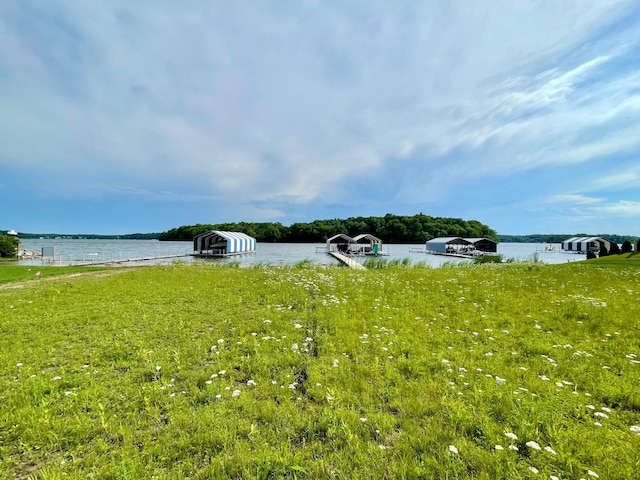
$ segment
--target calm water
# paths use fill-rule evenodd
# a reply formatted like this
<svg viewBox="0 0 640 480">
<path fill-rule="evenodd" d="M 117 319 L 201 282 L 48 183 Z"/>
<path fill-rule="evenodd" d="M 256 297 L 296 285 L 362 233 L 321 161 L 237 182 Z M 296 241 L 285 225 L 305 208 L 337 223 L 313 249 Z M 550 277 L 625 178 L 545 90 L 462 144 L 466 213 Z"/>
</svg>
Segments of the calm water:
<svg viewBox="0 0 640 480">
<path fill-rule="evenodd" d="M 201 260 L 188 256 L 192 251 L 192 242 L 162 242 L 155 240 L 82 240 L 60 239 L 24 239 L 21 244 L 23 250 L 40 253 L 43 248 L 55 247 L 56 264 L 66 265 L 82 262 L 101 262 L 135 258 L 154 257 L 169 255 L 185 255 L 184 257 L 173 259 L 162 259 L 127 264 L 169 263 L 176 260 L 185 261 L 205 261 L 219 264 L 236 263 L 248 266 L 257 264 L 272 265 L 290 265 L 306 260 L 323 265 L 337 263 L 333 258 L 323 253 L 316 253 L 316 247 L 324 247 L 324 243 L 310 244 L 258 243 L 256 253 L 224 258 Z M 560 244 L 512 243 L 500 243 L 497 251 L 506 259 L 527 260 L 536 254 L 543 263 L 563 263 L 585 259 L 585 255 L 579 254 L 560 253 Z M 424 248 L 420 245 L 384 244 L 384 250 L 389 252 L 388 260 L 409 258 L 412 264 L 422 262 L 434 266 L 440 266 L 446 262 L 463 262 L 468 261 L 449 257 L 410 252 L 411 248 Z M 34 265 L 51 264 L 51 257 L 20 260 L 19 265 Z M 554 252 L 544 251 L 550 246 L 554 248 Z"/>
</svg>

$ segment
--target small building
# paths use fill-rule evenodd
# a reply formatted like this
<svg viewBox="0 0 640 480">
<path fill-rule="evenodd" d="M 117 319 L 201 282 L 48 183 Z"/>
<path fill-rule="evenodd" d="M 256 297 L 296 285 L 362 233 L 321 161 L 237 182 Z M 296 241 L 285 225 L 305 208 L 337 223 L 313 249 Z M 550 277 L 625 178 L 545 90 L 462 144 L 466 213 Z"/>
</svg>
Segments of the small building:
<svg viewBox="0 0 640 480">
<path fill-rule="evenodd" d="M 256 239 L 241 232 L 217 231 L 212 230 L 193 237 L 193 252 L 192 256 L 201 257 L 220 257 L 250 253 L 254 253 L 256 249 Z"/>
<path fill-rule="evenodd" d="M 498 243 L 492 240 L 485 238 L 463 238 L 470 242 L 473 246 L 475 250 L 480 251 L 486 253 L 497 253 L 497 247 Z"/>
<path fill-rule="evenodd" d="M 460 237 L 441 237 L 428 240 L 426 243 L 426 248 L 427 252 L 432 252 L 442 254 L 453 254 L 458 253 L 472 245 L 470 241 Z"/>
<path fill-rule="evenodd" d="M 610 250 L 612 242 L 604 238 L 591 236 L 593 237 L 572 237 L 562 242 L 562 250 L 566 252 L 577 253 L 585 253 L 588 251 L 598 252 L 603 245 L 609 250 Z"/>
</svg>

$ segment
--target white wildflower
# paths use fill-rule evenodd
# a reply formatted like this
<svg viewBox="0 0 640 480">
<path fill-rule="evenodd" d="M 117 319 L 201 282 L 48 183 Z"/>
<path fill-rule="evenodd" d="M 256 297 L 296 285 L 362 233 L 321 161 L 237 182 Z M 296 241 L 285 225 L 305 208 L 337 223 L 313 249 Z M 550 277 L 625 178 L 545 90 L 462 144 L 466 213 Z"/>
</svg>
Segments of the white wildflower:
<svg viewBox="0 0 640 480">
<path fill-rule="evenodd" d="M 549 446 L 547 446 L 543 449 L 549 453 L 554 454 L 552 455 L 557 455 L 556 451 L 555 451 Z"/>
<path fill-rule="evenodd" d="M 541 450 L 541 448 L 539 444 L 537 442 L 533 441 L 529 441 L 525 443 L 528 447 L 536 450 Z"/>
<path fill-rule="evenodd" d="M 513 440 L 517 440 L 517 436 L 513 433 L 511 432 L 507 432 L 506 431 L 505 436 Z"/>
<path fill-rule="evenodd" d="M 458 454 L 459 453 L 457 448 L 453 445 L 449 445 L 449 451 L 454 454 Z"/>
<path fill-rule="evenodd" d="M 232 397 L 238 397 L 240 395 L 241 391 L 237 389 L 232 392 Z"/>
<path fill-rule="evenodd" d="M 504 449 L 501 445 L 497 444 L 494 447 L 495 450 L 504 450 Z"/>
</svg>

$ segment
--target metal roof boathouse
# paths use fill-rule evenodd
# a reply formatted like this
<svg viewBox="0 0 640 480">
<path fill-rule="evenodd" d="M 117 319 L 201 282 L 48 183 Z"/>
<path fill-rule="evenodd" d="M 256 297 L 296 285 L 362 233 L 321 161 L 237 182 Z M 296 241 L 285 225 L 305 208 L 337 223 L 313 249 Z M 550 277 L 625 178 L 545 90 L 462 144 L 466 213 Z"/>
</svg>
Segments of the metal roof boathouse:
<svg viewBox="0 0 640 480">
<path fill-rule="evenodd" d="M 585 253 L 588 251 L 592 251 L 597 252 L 603 244 L 609 250 L 610 250 L 612 242 L 602 237 L 591 237 L 572 237 L 562 242 L 562 250 L 566 252 L 575 253 Z"/>
<path fill-rule="evenodd" d="M 497 253 L 497 242 L 486 238 L 473 238 L 451 237 L 442 237 L 433 239 L 427 241 L 425 246 L 426 252 L 438 255 L 460 256 L 468 258 L 479 256 L 488 253 Z"/>
<path fill-rule="evenodd" d="M 256 249 L 256 239 L 241 232 L 217 231 L 212 230 L 193 237 L 193 252 L 192 256 L 199 257 L 221 257 L 251 253 L 254 253 Z"/>
</svg>

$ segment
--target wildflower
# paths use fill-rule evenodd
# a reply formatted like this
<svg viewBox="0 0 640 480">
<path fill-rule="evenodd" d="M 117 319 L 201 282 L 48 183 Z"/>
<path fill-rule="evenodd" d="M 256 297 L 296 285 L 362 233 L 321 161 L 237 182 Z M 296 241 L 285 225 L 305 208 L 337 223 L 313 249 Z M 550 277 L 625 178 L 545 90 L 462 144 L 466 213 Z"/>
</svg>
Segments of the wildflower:
<svg viewBox="0 0 640 480">
<path fill-rule="evenodd" d="M 594 415 L 595 416 L 603 418 L 609 418 L 609 417 L 606 413 L 600 412 L 595 412 Z"/>
<path fill-rule="evenodd" d="M 505 436 L 513 440 L 517 440 L 517 436 L 513 433 L 511 432 L 507 432 L 506 431 Z"/>
<path fill-rule="evenodd" d="M 378 445 L 378 446 L 381 450 L 385 450 L 386 448 L 386 446 L 381 444 Z"/>
<path fill-rule="evenodd" d="M 495 450 L 504 450 L 504 449 L 501 445 L 497 444 L 494 447 Z"/>
<path fill-rule="evenodd" d="M 453 445 L 449 445 L 449 451 L 454 454 L 458 454 L 459 453 L 457 448 Z"/>
<path fill-rule="evenodd" d="M 218 339 L 217 342 L 219 344 L 223 344 L 225 342 L 224 339 Z"/>
<path fill-rule="evenodd" d="M 519 448 L 515 445 L 509 445 L 509 447 L 508 448 L 515 451 L 519 451 Z"/>
<path fill-rule="evenodd" d="M 238 397 L 240 395 L 241 391 L 237 389 L 232 392 L 232 397 Z"/>
<path fill-rule="evenodd" d="M 207 380 L 205 383 L 208 385 L 211 385 L 212 383 L 212 381 L 211 380 Z"/>
<path fill-rule="evenodd" d="M 595 472 L 591 470 L 589 470 L 588 469 L 587 474 L 596 478 L 599 478 L 599 475 Z"/>
<path fill-rule="evenodd" d="M 495 379 L 497 384 L 500 385 L 505 385 L 506 383 L 506 379 L 496 376 Z"/>
<path fill-rule="evenodd" d="M 532 466 L 529 466 L 529 470 L 533 472 L 534 474 L 538 474 L 539 472 L 540 471 L 536 468 Z"/>
<path fill-rule="evenodd" d="M 603 425 L 601 423 L 596 421 L 595 423 L 594 421 L 594 425 L 600 427 Z"/>
<path fill-rule="evenodd" d="M 640 426 L 636 425 L 634 425 L 630 427 L 630 429 L 632 432 L 637 434 L 640 435 Z"/>
<path fill-rule="evenodd" d="M 556 455 L 557 453 L 549 446 L 547 446 L 543 449 L 546 451 L 551 454 Z"/>
<path fill-rule="evenodd" d="M 257 383 L 253 380 L 251 379 L 247 381 L 247 385 L 250 386 L 255 386 L 256 384 Z"/>
<path fill-rule="evenodd" d="M 298 329 L 303 328 L 303 325 L 296 323 L 295 325 L 294 323 L 294 328 Z"/>
<path fill-rule="evenodd" d="M 222 376 L 226 374 L 226 370 L 222 370 L 217 373 L 221 376 Z"/>
<path fill-rule="evenodd" d="M 215 397 L 216 399 L 220 399 L 222 396 L 221 394 L 216 394 Z"/>
<path fill-rule="evenodd" d="M 161 370 L 161 366 L 156 366 L 155 369 L 156 371 L 160 371 Z"/>
<path fill-rule="evenodd" d="M 367 418 L 366 417 L 362 417 L 361 416 L 360 421 L 364 423 L 367 422 Z"/>
<path fill-rule="evenodd" d="M 57 381 L 62 379 L 62 377 L 58 376 L 56 376 L 51 379 L 53 381 Z"/>
<path fill-rule="evenodd" d="M 17 363 L 16 366 L 18 367 L 22 367 L 23 365 L 23 363 Z"/>
<path fill-rule="evenodd" d="M 541 448 L 539 444 L 537 442 L 533 441 L 529 441 L 525 443 L 528 447 L 536 450 L 541 450 Z"/>
</svg>

